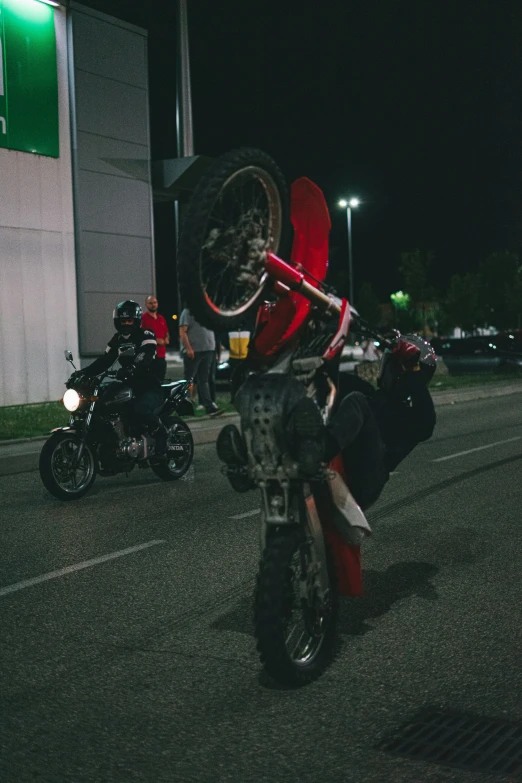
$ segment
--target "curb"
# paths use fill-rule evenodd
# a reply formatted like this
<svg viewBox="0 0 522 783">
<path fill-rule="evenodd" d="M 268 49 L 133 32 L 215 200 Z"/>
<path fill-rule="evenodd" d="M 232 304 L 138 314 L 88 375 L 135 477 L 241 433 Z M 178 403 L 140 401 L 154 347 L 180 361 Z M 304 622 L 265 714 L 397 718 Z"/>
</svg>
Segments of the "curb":
<svg viewBox="0 0 522 783">
<path fill-rule="evenodd" d="M 459 390 L 433 391 L 432 395 L 435 405 L 444 405 L 462 403 L 477 400 L 506 396 L 518 393 L 522 393 L 522 383 L 504 385 L 492 386 L 492 388 L 483 387 L 479 389 L 467 390 Z"/>
<path fill-rule="evenodd" d="M 195 444 L 206 443 L 215 441 L 218 433 L 223 425 L 219 422 L 228 421 L 237 421 L 239 417 L 237 413 L 233 412 L 227 412 L 219 416 L 213 417 L 208 415 L 186 419 L 193 435 Z M 4 440 L 0 440 L 0 456 L 3 447 L 13 446 L 28 443 L 42 443 L 48 439 L 50 432 L 47 435 Z M 12 457 L 16 458 L 17 454 Z"/>
<path fill-rule="evenodd" d="M 501 385 L 490 388 L 484 387 L 479 389 L 465 390 L 460 389 L 441 391 L 433 391 L 432 395 L 435 406 L 439 406 L 469 402 L 476 400 L 506 396 L 522 392 L 522 382 L 517 384 Z M 212 417 L 207 415 L 186 420 L 193 434 L 195 444 L 202 444 L 214 442 L 225 421 L 229 423 L 237 423 L 239 415 L 233 412 L 227 412 L 217 417 Z M 3 447 L 32 442 L 36 443 L 46 441 L 49 435 L 6 440 L 0 441 L 0 454 Z"/>
</svg>

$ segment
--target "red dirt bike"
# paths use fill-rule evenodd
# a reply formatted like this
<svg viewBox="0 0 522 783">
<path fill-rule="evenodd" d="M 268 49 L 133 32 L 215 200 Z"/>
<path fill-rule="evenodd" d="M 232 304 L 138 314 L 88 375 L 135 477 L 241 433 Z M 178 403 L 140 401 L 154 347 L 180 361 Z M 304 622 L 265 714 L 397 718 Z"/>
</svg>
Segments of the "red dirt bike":
<svg viewBox="0 0 522 783">
<path fill-rule="evenodd" d="M 248 459 L 249 484 L 259 487 L 262 498 L 261 557 L 255 597 L 255 632 L 259 654 L 267 672 L 280 683 L 298 686 L 318 678 L 335 656 L 338 595 L 361 596 L 362 590 L 360 543 L 371 531 L 363 513 L 351 495 L 345 481 L 345 467 L 340 456 L 310 479 L 302 476 L 285 430 L 288 409 L 305 394 L 315 399 L 327 423 L 336 402 L 340 356 L 352 323 L 360 334 L 379 336 L 359 318 L 346 299 L 341 299 L 324 283 L 328 264 L 329 211 L 320 188 L 304 177 L 291 184 L 290 217 L 294 235 L 289 264 L 275 254 L 286 251 L 288 222 L 287 191 L 283 176 L 273 160 L 260 150 L 244 148 L 229 153 L 217 160 L 202 178 L 188 207 L 178 249 L 178 274 L 181 293 L 196 320 L 217 332 L 237 328 L 253 308 L 259 307 L 256 326 L 249 348 L 250 373 L 236 398 Z M 395 340 L 385 342 L 381 336 L 384 347 L 392 348 Z M 259 306 L 264 293 L 270 300 Z"/>
</svg>

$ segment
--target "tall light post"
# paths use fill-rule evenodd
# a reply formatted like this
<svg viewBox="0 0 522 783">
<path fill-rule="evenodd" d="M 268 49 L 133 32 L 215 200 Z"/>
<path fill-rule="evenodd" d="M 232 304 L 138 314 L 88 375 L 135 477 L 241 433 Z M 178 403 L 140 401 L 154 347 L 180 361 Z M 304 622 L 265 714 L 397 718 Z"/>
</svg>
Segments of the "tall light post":
<svg viewBox="0 0 522 783">
<path fill-rule="evenodd" d="M 354 292 L 353 269 L 352 244 L 351 221 L 351 210 L 358 207 L 360 203 L 358 198 L 353 197 L 348 200 L 343 199 L 339 201 L 339 207 L 346 208 L 347 216 L 348 250 L 349 274 L 350 304 L 354 305 Z"/>
</svg>

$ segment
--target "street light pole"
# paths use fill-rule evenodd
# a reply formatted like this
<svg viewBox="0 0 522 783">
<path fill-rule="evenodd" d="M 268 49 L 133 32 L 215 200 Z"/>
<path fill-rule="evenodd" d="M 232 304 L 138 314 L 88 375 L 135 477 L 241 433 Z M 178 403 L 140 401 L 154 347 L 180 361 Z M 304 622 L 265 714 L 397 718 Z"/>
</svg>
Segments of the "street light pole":
<svg viewBox="0 0 522 783">
<path fill-rule="evenodd" d="M 344 200 L 344 199 L 339 202 L 339 206 L 346 208 L 347 220 L 348 253 L 349 277 L 349 300 L 351 305 L 354 306 L 354 289 L 353 266 L 352 238 L 351 223 L 351 209 L 358 207 L 360 202 L 357 198 L 352 198 L 348 201 Z"/>
<path fill-rule="evenodd" d="M 347 221 L 348 243 L 348 253 L 349 275 L 349 288 L 350 304 L 354 305 L 354 291 L 353 268 L 352 238 L 351 227 L 351 208 L 349 205 L 347 208 Z"/>
<path fill-rule="evenodd" d="M 188 15 L 187 0 L 176 0 L 176 36 L 177 60 L 176 119 L 177 151 L 178 158 L 194 156 L 193 124 L 190 69 Z M 180 202 L 178 197 L 174 202 L 175 229 L 176 235 L 176 264 L 181 223 Z M 177 286 L 177 304 L 178 316 L 181 312 L 182 305 L 178 281 Z"/>
<path fill-rule="evenodd" d="M 189 157 L 194 155 L 193 127 L 190 68 L 187 0 L 177 0 L 177 82 L 176 105 L 177 145 L 178 157 Z"/>
</svg>

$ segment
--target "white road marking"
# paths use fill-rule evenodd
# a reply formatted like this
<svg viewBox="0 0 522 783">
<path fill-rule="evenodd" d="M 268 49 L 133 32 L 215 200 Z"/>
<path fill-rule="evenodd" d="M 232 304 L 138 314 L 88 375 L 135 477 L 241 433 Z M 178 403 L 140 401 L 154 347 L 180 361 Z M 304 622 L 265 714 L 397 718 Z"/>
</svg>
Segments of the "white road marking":
<svg viewBox="0 0 522 783">
<path fill-rule="evenodd" d="M 71 573 L 91 567 L 124 556 L 161 544 L 165 543 L 165 540 L 153 540 L 148 542 L 104 555 L 85 561 L 29 579 L 9 585 L 0 589 L 0 597 L 35 585 L 43 582 L 58 578 Z"/>
<path fill-rule="evenodd" d="M 511 438 L 492 443 L 456 453 L 446 456 L 435 459 L 433 462 L 440 462 L 452 459 L 475 452 L 491 448 L 500 445 L 520 440 L 522 436 L 518 436 Z"/>
<path fill-rule="evenodd" d="M 260 508 L 240 514 L 234 515 L 229 518 L 236 520 L 237 520 L 249 517 L 255 516 L 261 513 L 261 509 L 258 509 Z"/>
<path fill-rule="evenodd" d="M 38 450 L 21 452 L 14 454 L 10 455 L 6 455 L 4 456 L 0 454 L 0 459 L 12 459 L 16 457 L 34 455 L 38 455 L 41 450 L 39 448 Z"/>
</svg>

